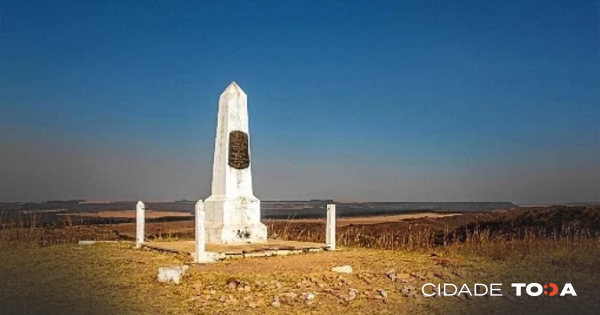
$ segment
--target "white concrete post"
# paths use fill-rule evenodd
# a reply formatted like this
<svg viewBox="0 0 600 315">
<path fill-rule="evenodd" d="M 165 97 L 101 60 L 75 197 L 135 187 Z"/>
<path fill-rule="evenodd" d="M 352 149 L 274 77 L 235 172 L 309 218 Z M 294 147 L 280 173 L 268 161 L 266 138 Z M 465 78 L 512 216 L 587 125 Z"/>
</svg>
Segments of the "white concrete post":
<svg viewBox="0 0 600 315">
<path fill-rule="evenodd" d="M 196 263 L 207 262 L 207 257 L 205 249 L 205 209 L 203 200 L 198 200 L 195 206 L 195 255 L 194 260 Z"/>
<path fill-rule="evenodd" d="M 327 204 L 327 213 L 326 236 L 326 244 L 329 248 L 329 250 L 336 250 L 336 208 L 335 204 Z"/>
<path fill-rule="evenodd" d="M 136 206 L 136 248 L 140 248 L 144 241 L 145 216 L 145 206 L 143 202 L 139 200 Z"/>
</svg>

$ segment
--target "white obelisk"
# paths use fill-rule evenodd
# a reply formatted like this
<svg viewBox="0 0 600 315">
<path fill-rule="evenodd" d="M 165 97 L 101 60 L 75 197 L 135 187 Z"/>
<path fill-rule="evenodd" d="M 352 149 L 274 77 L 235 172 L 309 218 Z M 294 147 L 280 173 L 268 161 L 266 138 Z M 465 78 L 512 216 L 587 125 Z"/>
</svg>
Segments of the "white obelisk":
<svg viewBox="0 0 600 315">
<path fill-rule="evenodd" d="M 206 222 L 206 241 L 210 243 L 233 244 L 266 242 L 267 236 L 266 226 L 260 222 L 260 200 L 254 196 L 252 186 L 250 145 L 247 102 L 247 94 L 233 81 L 220 96 L 219 105 L 214 157 L 212 185 L 212 195 L 205 200 Z"/>
</svg>

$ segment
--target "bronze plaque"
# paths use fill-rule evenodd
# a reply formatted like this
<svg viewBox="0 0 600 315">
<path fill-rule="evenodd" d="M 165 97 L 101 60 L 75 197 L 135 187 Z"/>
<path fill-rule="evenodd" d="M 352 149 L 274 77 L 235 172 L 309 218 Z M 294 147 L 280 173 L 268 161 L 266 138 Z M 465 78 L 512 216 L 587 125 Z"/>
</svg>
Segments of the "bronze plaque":
<svg viewBox="0 0 600 315">
<path fill-rule="evenodd" d="M 232 167 L 238 169 L 244 169 L 248 167 L 250 163 L 248 139 L 248 134 L 244 132 L 240 131 L 232 131 L 229 135 L 229 160 L 228 164 Z"/>
</svg>

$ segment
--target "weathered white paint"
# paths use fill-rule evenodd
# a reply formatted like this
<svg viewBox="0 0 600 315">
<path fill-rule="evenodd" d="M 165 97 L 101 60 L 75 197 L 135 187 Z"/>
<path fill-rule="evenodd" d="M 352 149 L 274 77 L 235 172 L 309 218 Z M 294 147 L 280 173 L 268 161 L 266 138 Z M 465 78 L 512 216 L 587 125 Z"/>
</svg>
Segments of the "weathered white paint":
<svg viewBox="0 0 600 315">
<path fill-rule="evenodd" d="M 327 212 L 326 235 L 326 244 L 330 250 L 336 250 L 336 208 L 335 204 L 327 204 Z"/>
<path fill-rule="evenodd" d="M 189 267 L 186 265 L 181 266 L 167 267 L 159 267 L 157 275 L 157 279 L 159 282 L 168 283 L 180 284 L 182 279 Z"/>
<path fill-rule="evenodd" d="M 206 212 L 206 242 L 230 244 L 266 242 L 267 236 L 266 226 L 260 222 L 260 200 L 253 195 L 251 170 L 252 158 L 250 151 L 250 135 L 248 125 L 247 96 L 244 91 L 233 81 L 220 96 L 219 105 L 214 157 L 212 187 L 212 195 L 205 200 Z M 228 157 L 229 135 L 231 131 L 242 131 L 248 134 L 250 163 L 249 167 L 239 170 L 228 165 Z"/>
<path fill-rule="evenodd" d="M 345 265 L 341 266 L 333 267 L 331 270 L 334 272 L 350 274 L 353 272 L 353 268 L 349 265 Z"/>
<path fill-rule="evenodd" d="M 140 248 L 144 242 L 145 216 L 145 206 L 143 202 L 139 200 L 136 206 L 136 248 Z"/>
<path fill-rule="evenodd" d="M 209 262 L 214 261 L 214 259 L 210 259 L 205 249 L 205 244 L 206 240 L 205 233 L 205 210 L 203 200 L 199 200 L 195 205 L 195 244 L 194 261 L 197 263 L 205 263 Z"/>
</svg>

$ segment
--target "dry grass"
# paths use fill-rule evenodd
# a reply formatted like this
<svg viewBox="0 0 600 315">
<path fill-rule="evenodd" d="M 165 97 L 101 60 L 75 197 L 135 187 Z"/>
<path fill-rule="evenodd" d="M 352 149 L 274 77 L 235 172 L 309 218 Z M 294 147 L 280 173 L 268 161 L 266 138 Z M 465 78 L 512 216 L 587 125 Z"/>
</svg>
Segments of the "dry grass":
<svg viewBox="0 0 600 315">
<path fill-rule="evenodd" d="M 352 217 L 341 217 L 336 219 L 336 227 L 343 227 L 351 225 L 379 224 L 384 223 L 395 222 L 425 218 L 429 218 L 433 219 L 461 215 L 459 214 L 446 214 L 425 212 L 427 213 L 415 213 L 391 215 L 370 216 Z M 326 218 L 312 218 L 310 219 L 290 219 L 286 220 L 280 219 L 266 220 L 264 224 L 272 224 L 276 222 L 306 223 L 326 223 Z"/>
<path fill-rule="evenodd" d="M 495 218 L 487 221 L 465 222 L 456 228 L 452 229 L 446 224 L 443 228 L 438 224 L 432 224 L 425 220 L 413 220 L 406 222 L 387 222 L 375 224 L 353 224 L 337 227 L 337 240 L 339 245 L 350 247 L 371 248 L 399 250 L 423 250 L 427 251 L 443 247 L 447 248 L 457 244 L 462 249 L 475 248 L 478 252 L 485 248 L 497 248 L 487 245 L 516 243 L 530 244 L 539 241 L 553 240 L 566 246 L 577 246 L 581 243 L 595 242 L 600 239 L 600 208 L 565 208 L 561 207 L 542 211 L 526 211 L 511 219 L 501 218 Z M 325 223 L 302 220 L 289 221 L 269 221 L 268 226 L 271 236 L 282 239 L 315 242 L 323 242 L 325 238 Z"/>
<path fill-rule="evenodd" d="M 1 266 L 0 303 L 3 307 L 2 314 L 220 314 L 242 313 L 283 314 L 295 313 L 340 314 L 450 314 L 479 313 L 498 314 L 545 311 L 553 310 L 568 313 L 592 313 L 590 307 L 600 302 L 595 293 L 597 277 L 596 270 L 588 267 L 579 268 L 561 263 L 572 262 L 568 256 L 552 251 L 540 256 L 544 243 L 523 257 L 523 247 L 519 247 L 502 261 L 480 255 L 455 252 L 438 252 L 435 258 L 429 253 L 365 249 L 353 249 L 296 256 L 232 260 L 210 265 L 193 266 L 180 286 L 157 283 L 156 271 L 159 266 L 187 263 L 182 258 L 143 250 L 134 250 L 128 243 L 114 245 L 98 245 L 81 247 L 70 245 L 59 245 L 42 248 L 4 248 L 0 261 Z M 502 298 L 474 298 L 465 302 L 453 297 L 422 299 L 405 298 L 399 291 L 403 284 L 390 281 L 385 275 L 392 268 L 399 274 L 414 274 L 427 276 L 426 280 L 410 277 L 418 288 L 425 282 L 476 283 L 504 282 L 503 289 L 509 290 L 509 282 L 573 282 L 578 292 L 577 303 L 567 299 L 531 298 L 515 303 Z M 275 295 L 282 295 L 290 291 L 299 295 L 307 292 L 316 293 L 314 304 L 309 305 L 297 298 L 276 308 L 270 305 Z M 341 277 L 329 271 L 331 267 L 346 264 L 353 265 L 354 274 Z M 351 288 L 359 290 L 357 299 L 346 304 L 339 298 Z M 228 284 L 232 279 L 250 285 L 250 291 L 231 289 Z M 386 301 L 377 298 L 377 289 L 389 292 Z M 553 259 L 561 264 L 552 264 Z M 438 275 L 448 278 L 443 281 Z"/>
<path fill-rule="evenodd" d="M 507 224 L 512 230 L 503 229 L 503 224 L 480 224 L 452 230 L 438 230 L 414 224 L 405 229 L 395 229 L 392 223 L 346 227 L 338 229 L 338 243 L 340 251 L 288 257 L 274 257 L 227 261 L 211 265 L 193 266 L 181 286 L 160 284 L 155 280 L 158 266 L 189 263 L 189 258 L 133 249 L 131 242 L 112 245 L 77 246 L 70 244 L 80 239 L 98 239 L 116 237 L 107 226 L 78 227 L 72 226 L 42 228 L 36 225 L 2 224 L 0 231 L 0 303 L 3 314 L 189 314 L 274 313 L 423 314 L 454 314 L 477 313 L 499 314 L 532 313 L 564 313 L 595 314 L 600 303 L 596 290 L 599 278 L 600 240 L 589 228 L 590 218 L 586 217 L 587 226 L 578 225 L 568 220 L 551 221 L 551 227 Z M 425 283 L 504 283 L 503 290 L 510 291 L 510 282 L 573 283 L 579 296 L 572 298 L 521 298 L 516 303 L 503 298 L 476 298 L 465 301 L 452 297 L 437 299 L 416 299 L 404 297 L 399 291 L 403 284 L 391 281 L 385 275 L 391 268 L 399 274 L 415 274 L 409 278 L 419 288 Z M 324 224 L 275 222 L 269 225 L 270 233 L 278 238 L 322 242 L 324 238 Z M 270 305 L 274 297 L 289 292 L 300 294 L 309 292 L 317 294 L 314 303 L 310 305 L 296 299 L 277 308 Z M 341 277 L 329 271 L 332 267 L 346 264 L 354 267 L 354 274 Z M 250 285 L 250 292 L 231 289 L 227 284 L 233 280 Z M 339 298 L 351 288 L 359 290 L 358 297 L 349 303 Z M 377 290 L 387 290 L 388 299 L 378 299 Z M 526 215 L 523 222 L 532 222 Z M 541 218 L 553 218 L 550 213 Z"/>
</svg>

